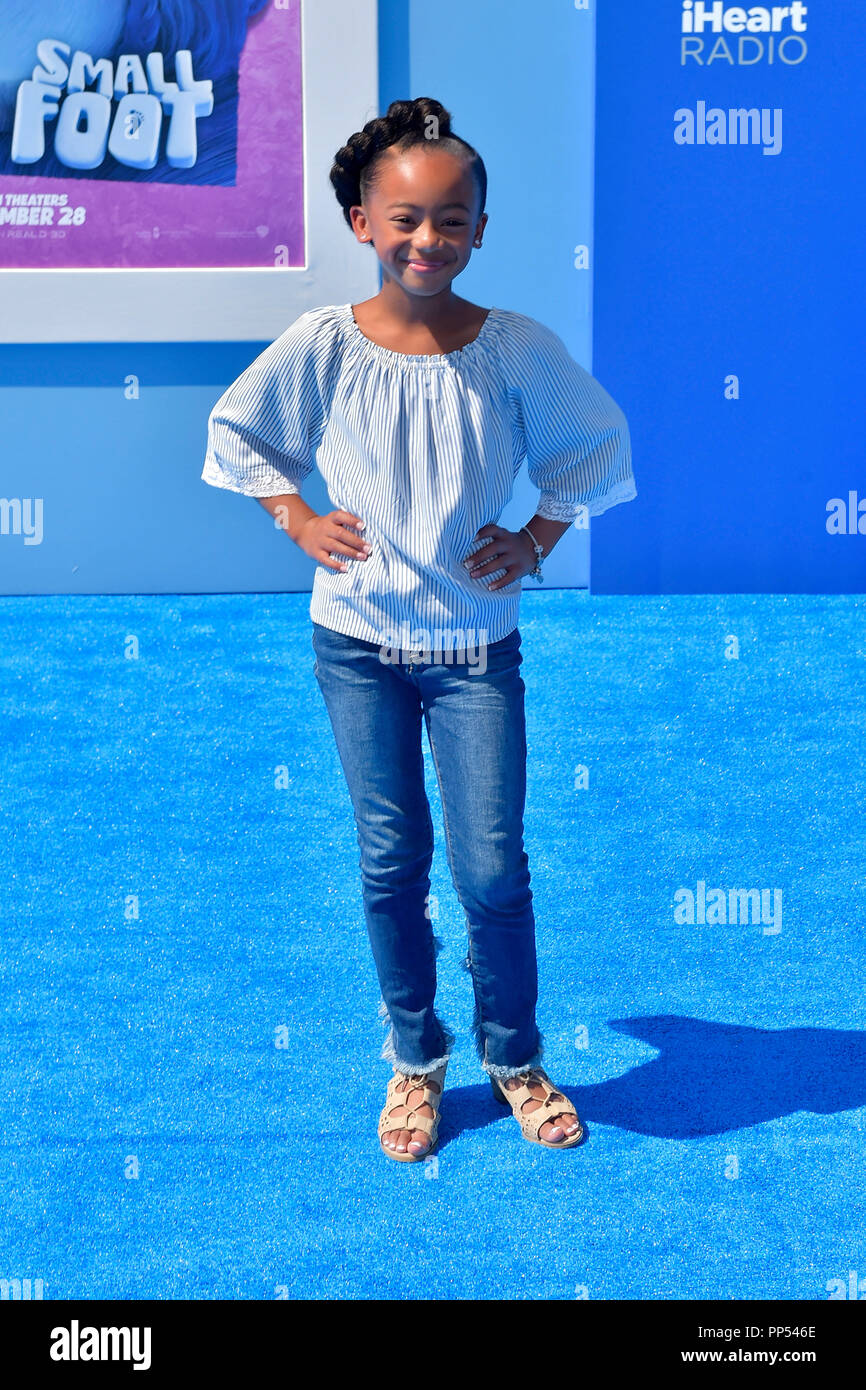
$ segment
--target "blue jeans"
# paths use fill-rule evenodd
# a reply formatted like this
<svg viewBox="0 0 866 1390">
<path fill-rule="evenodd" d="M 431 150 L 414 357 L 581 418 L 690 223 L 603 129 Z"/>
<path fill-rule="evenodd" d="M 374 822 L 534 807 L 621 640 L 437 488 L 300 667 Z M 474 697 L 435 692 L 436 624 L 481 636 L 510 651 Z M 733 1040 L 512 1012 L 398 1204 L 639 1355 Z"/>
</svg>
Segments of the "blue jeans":
<svg viewBox="0 0 866 1390">
<path fill-rule="evenodd" d="M 313 622 L 314 672 L 326 705 L 353 806 L 359 847 L 363 907 L 382 998 L 379 1013 L 390 1027 L 381 1055 L 402 1073 L 428 1072 L 443 1064 L 451 1053 L 455 1035 L 435 1013 L 437 940 L 429 913 L 430 871 L 434 846 L 433 822 L 425 789 L 421 728 L 423 714 L 441 796 L 449 870 L 467 922 L 468 953 L 462 964 L 471 974 L 475 1000 L 473 1030 L 477 1054 L 486 1073 L 504 1078 L 541 1064 L 544 1043 L 534 1018 L 538 989 L 534 915 L 523 829 L 526 783 L 526 741 L 519 629 L 493 644 L 457 653 L 420 653 L 400 650 L 383 662 L 380 645 L 348 636 Z"/>
</svg>

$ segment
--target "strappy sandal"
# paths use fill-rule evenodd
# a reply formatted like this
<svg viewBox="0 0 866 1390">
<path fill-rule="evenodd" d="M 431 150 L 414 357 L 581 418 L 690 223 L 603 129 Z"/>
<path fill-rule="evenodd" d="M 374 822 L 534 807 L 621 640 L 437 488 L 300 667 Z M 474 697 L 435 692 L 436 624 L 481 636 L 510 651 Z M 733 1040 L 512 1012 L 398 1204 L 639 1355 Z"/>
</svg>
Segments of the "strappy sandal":
<svg viewBox="0 0 866 1390">
<path fill-rule="evenodd" d="M 395 1070 L 388 1084 L 385 1105 L 381 1113 L 378 1129 L 380 1149 L 391 1158 L 403 1162 L 416 1162 L 427 1158 L 433 1151 L 438 1140 L 439 1108 L 444 1090 L 444 1080 L 448 1063 L 431 1072 L 408 1075 Z M 423 1153 L 401 1152 L 387 1148 L 383 1142 L 384 1136 L 388 1131 L 403 1130 L 420 1130 L 429 1136 L 429 1144 Z M 407 1096 L 417 1089 L 423 1089 L 423 1096 L 412 1108 L 408 1106 Z M 434 1112 L 432 1117 L 416 1113 L 426 1102 Z M 402 1116 L 394 1116 L 391 1112 L 402 1107 L 405 1112 Z M 439 1086 L 438 1093 L 430 1086 L 431 1081 Z"/>
<path fill-rule="evenodd" d="M 496 1077 L 488 1074 L 494 1096 L 499 1102 L 510 1106 L 520 1125 L 523 1137 L 529 1141 L 553 1149 L 562 1149 L 576 1145 L 584 1136 L 583 1126 L 572 1103 L 560 1092 L 555 1089 L 545 1071 L 540 1068 L 533 1068 L 518 1075 L 521 1085 L 510 1090 L 505 1089 Z M 558 1141 L 550 1141 L 539 1137 L 539 1131 L 545 1122 L 552 1121 L 558 1114 L 573 1114 L 579 1125 L 577 1132 Z M 529 1082 L 540 1082 L 546 1091 L 545 1099 L 539 1102 L 529 1088 Z M 524 1112 L 521 1107 L 528 1100 L 538 1101 L 535 1110 Z"/>
</svg>

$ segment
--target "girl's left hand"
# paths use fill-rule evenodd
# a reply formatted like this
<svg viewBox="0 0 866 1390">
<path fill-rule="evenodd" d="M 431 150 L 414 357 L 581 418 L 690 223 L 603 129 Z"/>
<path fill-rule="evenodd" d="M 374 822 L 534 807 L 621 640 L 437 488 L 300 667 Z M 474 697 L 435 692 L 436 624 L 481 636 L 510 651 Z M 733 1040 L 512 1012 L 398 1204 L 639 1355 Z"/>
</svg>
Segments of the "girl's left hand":
<svg viewBox="0 0 866 1390">
<path fill-rule="evenodd" d="M 509 572 L 486 586 L 490 591 L 512 584 L 532 571 L 535 566 L 536 558 L 534 546 L 526 531 L 514 532 L 494 524 L 488 524 L 477 532 L 476 539 L 486 538 L 486 544 L 473 553 L 465 562 L 472 578 L 480 578 L 503 567 Z"/>
</svg>

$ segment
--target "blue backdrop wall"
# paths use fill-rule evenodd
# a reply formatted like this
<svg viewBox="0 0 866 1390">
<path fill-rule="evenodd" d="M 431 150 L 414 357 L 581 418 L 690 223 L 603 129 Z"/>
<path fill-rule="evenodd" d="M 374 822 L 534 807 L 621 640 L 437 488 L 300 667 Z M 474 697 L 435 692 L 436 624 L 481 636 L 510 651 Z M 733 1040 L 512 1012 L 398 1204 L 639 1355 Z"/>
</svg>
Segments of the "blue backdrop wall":
<svg viewBox="0 0 866 1390">
<path fill-rule="evenodd" d="M 45 500 L 41 542 L 28 544 L 24 534 L 0 535 L 0 593 L 265 591 L 310 589 L 315 565 L 279 531 L 256 501 L 210 488 L 200 480 L 209 411 L 225 388 L 267 344 L 246 341 L 237 343 L 0 345 L 0 497 Z M 463 297 L 528 313 L 557 329 L 578 361 L 591 370 L 592 150 L 594 13 L 567 3 L 530 11 L 517 0 L 481 0 L 469 7 L 445 0 L 432 11 L 413 0 L 381 0 L 379 12 L 380 111 L 397 97 L 434 95 L 452 111 L 455 129 L 479 146 L 489 172 L 488 225 L 483 245 L 455 287 Z M 545 565 L 545 585 L 586 587 L 589 579 L 589 535 L 572 527 Z M 501 523 L 516 528 L 532 515 L 536 494 L 524 471 Z M 330 507 L 322 480 L 314 472 L 303 493 L 318 511 Z M 140 379 L 138 400 L 128 401 L 123 383 L 129 373 Z M 358 110 L 358 127 L 378 113 Z M 609 518 L 594 522 L 592 539 Z M 326 168 L 309 175 L 328 179 Z"/>
<path fill-rule="evenodd" d="M 780 7 L 776 31 L 760 29 L 773 9 L 663 0 L 649 4 L 602 1 L 597 12 L 594 372 L 622 405 L 631 426 L 639 498 L 611 512 L 593 532 L 593 588 L 604 592 L 862 592 L 866 578 L 866 484 L 861 425 L 866 397 L 863 134 L 866 123 L 866 89 L 862 80 L 863 8 L 858 0 Z M 755 113 L 741 134 L 738 110 Z"/>
</svg>

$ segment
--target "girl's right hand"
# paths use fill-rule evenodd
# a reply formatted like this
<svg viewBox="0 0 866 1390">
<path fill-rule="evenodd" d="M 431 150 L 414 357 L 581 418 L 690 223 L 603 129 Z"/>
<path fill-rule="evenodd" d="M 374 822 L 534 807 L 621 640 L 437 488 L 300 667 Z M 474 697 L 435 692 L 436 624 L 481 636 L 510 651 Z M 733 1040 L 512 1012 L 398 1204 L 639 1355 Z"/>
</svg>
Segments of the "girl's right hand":
<svg viewBox="0 0 866 1390">
<path fill-rule="evenodd" d="M 353 559 L 366 559 L 373 548 L 363 539 L 345 528 L 351 527 L 362 529 L 365 524 L 363 520 L 344 510 L 336 510 L 324 515 L 315 515 L 309 518 L 300 531 L 297 542 L 301 549 L 319 563 L 337 571 L 346 572 L 349 566 L 332 558 L 332 552 Z"/>
</svg>

